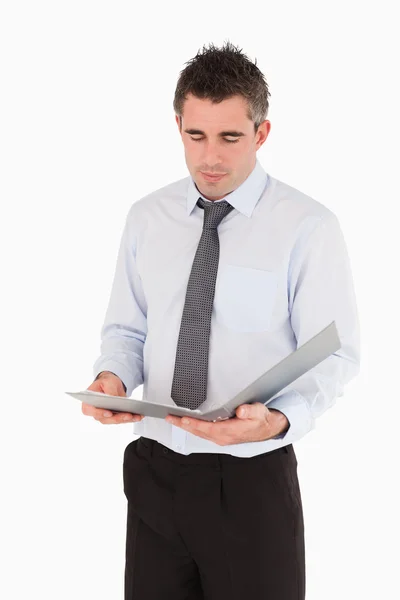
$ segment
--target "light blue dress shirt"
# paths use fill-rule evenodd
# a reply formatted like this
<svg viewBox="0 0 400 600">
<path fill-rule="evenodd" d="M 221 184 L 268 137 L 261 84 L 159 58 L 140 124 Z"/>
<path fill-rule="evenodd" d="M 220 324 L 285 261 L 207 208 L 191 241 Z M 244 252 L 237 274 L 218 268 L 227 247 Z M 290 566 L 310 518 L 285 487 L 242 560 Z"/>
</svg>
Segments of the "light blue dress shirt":
<svg viewBox="0 0 400 600">
<path fill-rule="evenodd" d="M 219 225 L 220 255 L 210 332 L 207 398 L 201 407 L 207 409 L 224 403 L 335 320 L 342 348 L 278 393 L 268 406 L 284 413 L 290 424 L 287 432 L 271 440 L 220 446 L 157 418 L 147 417 L 133 425 L 133 433 L 154 439 L 175 451 L 186 455 L 195 452 L 226 453 L 240 457 L 251 457 L 297 441 L 315 427 L 315 420 L 335 403 L 337 397 L 342 396 L 344 385 L 360 371 L 360 336 L 358 314 L 350 264 L 346 246 L 337 217 L 332 211 L 319 202 L 266 173 L 257 158 L 254 168 L 245 181 L 225 198 L 234 208 Z M 94 376 L 105 370 L 115 373 L 125 383 L 128 398 L 137 386 L 143 384 L 143 399 L 151 402 L 175 405 L 170 395 L 175 362 L 177 343 L 189 275 L 202 230 L 204 212 L 196 203 L 201 195 L 190 175 L 159 189 L 133 203 L 128 212 L 120 244 L 109 302 L 101 332 L 101 353 L 94 365 Z"/>
</svg>

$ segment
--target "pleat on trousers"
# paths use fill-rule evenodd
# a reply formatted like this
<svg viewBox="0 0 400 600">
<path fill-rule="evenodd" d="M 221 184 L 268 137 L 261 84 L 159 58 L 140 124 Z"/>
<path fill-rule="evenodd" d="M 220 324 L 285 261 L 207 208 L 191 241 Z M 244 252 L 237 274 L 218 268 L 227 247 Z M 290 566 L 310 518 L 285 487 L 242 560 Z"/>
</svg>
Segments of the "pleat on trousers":
<svg viewBox="0 0 400 600">
<path fill-rule="evenodd" d="M 254 457 L 242 458 L 224 454 L 193 453 L 186 456 L 175 452 L 148 438 L 141 437 L 129 443 L 124 452 L 123 472 L 124 490 L 127 500 L 126 554 L 125 571 L 125 600 L 305 600 L 305 555 L 303 511 L 297 471 L 297 461 L 292 444 Z"/>
</svg>

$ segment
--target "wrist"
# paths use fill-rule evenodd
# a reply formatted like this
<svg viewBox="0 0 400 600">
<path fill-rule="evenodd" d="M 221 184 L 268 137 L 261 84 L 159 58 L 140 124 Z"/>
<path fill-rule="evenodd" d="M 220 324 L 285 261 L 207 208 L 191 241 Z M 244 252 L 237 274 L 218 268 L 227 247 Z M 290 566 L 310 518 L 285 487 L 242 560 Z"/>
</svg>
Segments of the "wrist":
<svg viewBox="0 0 400 600">
<path fill-rule="evenodd" d="M 96 376 L 95 380 L 106 377 L 110 375 L 117 377 L 116 374 L 109 371 L 102 371 Z"/>
<path fill-rule="evenodd" d="M 290 424 L 286 416 L 280 411 L 276 409 L 269 409 L 270 413 L 273 413 L 273 422 L 274 436 L 276 436 L 287 432 L 290 426 Z"/>
</svg>

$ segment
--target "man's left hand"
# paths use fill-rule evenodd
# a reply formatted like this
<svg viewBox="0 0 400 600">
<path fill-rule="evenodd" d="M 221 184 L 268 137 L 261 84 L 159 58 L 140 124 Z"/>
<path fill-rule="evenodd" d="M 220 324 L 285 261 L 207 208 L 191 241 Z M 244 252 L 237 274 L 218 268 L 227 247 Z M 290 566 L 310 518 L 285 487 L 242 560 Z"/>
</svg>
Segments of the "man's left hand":
<svg viewBox="0 0 400 600">
<path fill-rule="evenodd" d="M 256 402 L 251 404 L 243 404 L 236 408 L 236 416 L 222 421 L 210 422 L 190 417 L 180 417 L 169 415 L 166 418 L 167 421 L 189 432 L 222 446 L 234 444 L 268 440 L 286 431 L 289 427 L 289 422 L 285 415 L 279 411 L 274 409 L 270 409 L 262 403 Z"/>
</svg>

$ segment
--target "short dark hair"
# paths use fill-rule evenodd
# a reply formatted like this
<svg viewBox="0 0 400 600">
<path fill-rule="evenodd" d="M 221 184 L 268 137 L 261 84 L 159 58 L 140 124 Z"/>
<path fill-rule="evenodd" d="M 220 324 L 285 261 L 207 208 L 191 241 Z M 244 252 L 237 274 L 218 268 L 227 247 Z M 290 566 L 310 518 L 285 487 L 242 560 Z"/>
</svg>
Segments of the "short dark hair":
<svg viewBox="0 0 400 600">
<path fill-rule="evenodd" d="M 268 98 L 270 94 L 266 80 L 263 74 L 256 65 L 258 60 L 253 63 L 242 51 L 228 41 L 220 48 L 215 47 L 212 42 L 208 48 L 204 45 L 202 51 L 198 51 L 195 57 L 184 64 L 188 65 L 180 73 L 175 92 L 173 106 L 175 113 L 180 119 L 181 128 L 184 103 L 189 93 L 200 99 L 210 99 L 214 104 L 237 95 L 241 95 L 247 100 L 248 106 L 247 117 L 254 122 L 255 133 L 259 126 L 267 117 L 269 105 Z"/>
</svg>

